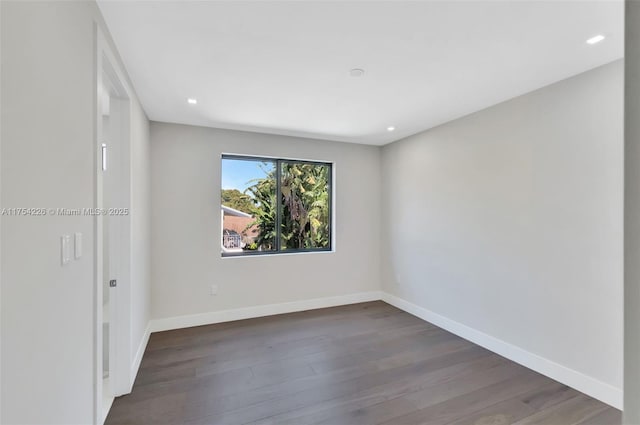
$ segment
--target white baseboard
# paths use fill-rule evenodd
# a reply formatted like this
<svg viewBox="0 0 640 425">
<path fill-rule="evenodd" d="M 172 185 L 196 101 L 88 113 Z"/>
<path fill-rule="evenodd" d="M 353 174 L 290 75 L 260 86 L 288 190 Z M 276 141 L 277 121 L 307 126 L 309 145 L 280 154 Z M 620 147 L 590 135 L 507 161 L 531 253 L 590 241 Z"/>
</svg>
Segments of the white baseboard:
<svg viewBox="0 0 640 425">
<path fill-rule="evenodd" d="M 144 332 L 143 336 L 141 340 L 132 364 L 130 374 L 130 384 L 129 382 L 130 390 L 132 388 L 139 369 L 141 364 L 142 359 L 148 343 L 150 337 L 151 329 L 151 322 L 149 322 Z"/>
<path fill-rule="evenodd" d="M 577 371 L 564 366 L 479 331 L 390 294 L 382 292 L 382 300 L 400 309 L 472 342 L 517 363 L 562 383 L 614 407 L 621 410 L 623 405 L 623 391 L 618 388 Z"/>
<path fill-rule="evenodd" d="M 380 291 L 372 291 L 346 295 L 250 307 L 151 320 L 137 354 L 132 369 L 132 377 L 137 373 L 150 333 L 259 317 L 372 301 L 382 300 L 398 308 L 526 367 L 573 388 L 616 408 L 622 409 L 623 401 L 623 393 L 621 389 L 562 365 L 438 314 L 393 295 Z"/>
<path fill-rule="evenodd" d="M 100 424 L 104 424 L 112 406 L 115 399 L 115 397 L 110 396 L 112 397 L 104 397 L 103 400 L 102 408 L 102 412 L 100 416 Z"/>
<path fill-rule="evenodd" d="M 274 304 L 254 306 L 243 308 L 172 317 L 152 320 L 150 324 L 150 328 L 151 332 L 157 332 L 225 322 L 239 320 L 262 317 L 280 314 L 359 303 L 380 300 L 383 294 L 378 291 L 372 291 L 338 296 L 329 297 Z"/>
</svg>

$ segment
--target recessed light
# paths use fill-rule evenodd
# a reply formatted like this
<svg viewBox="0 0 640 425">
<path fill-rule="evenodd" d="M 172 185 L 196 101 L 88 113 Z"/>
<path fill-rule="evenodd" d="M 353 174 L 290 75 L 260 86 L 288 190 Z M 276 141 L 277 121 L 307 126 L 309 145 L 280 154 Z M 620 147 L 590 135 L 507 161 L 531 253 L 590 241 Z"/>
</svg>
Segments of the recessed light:
<svg viewBox="0 0 640 425">
<path fill-rule="evenodd" d="M 387 131 L 391 132 L 395 130 L 395 127 L 393 126 L 389 126 L 388 128 L 387 126 Z"/>
<path fill-rule="evenodd" d="M 586 43 L 592 45 L 596 44 L 604 40 L 605 38 L 605 36 L 601 34 L 599 34 L 586 40 Z"/>
<path fill-rule="evenodd" d="M 359 68 L 354 68 L 349 71 L 350 76 L 353 77 L 362 77 L 364 74 L 364 70 Z"/>
<path fill-rule="evenodd" d="M 193 105 L 197 104 L 197 99 L 193 98 L 188 98 L 187 101 L 188 103 Z"/>
</svg>

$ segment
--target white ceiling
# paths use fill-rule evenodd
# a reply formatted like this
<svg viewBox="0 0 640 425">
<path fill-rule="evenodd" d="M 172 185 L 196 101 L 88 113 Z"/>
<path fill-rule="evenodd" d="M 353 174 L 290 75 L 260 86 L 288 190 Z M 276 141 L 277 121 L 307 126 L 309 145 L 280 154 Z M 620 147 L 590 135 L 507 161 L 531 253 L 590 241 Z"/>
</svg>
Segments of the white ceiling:
<svg viewBox="0 0 640 425">
<path fill-rule="evenodd" d="M 380 145 L 385 144 L 623 57 L 623 1 L 610 1 L 343 1 L 248 2 L 240 1 L 98 1 L 148 117 L 152 120 Z M 586 45 L 585 40 L 597 34 L 607 35 L 606 40 L 596 45 Z M 350 68 L 363 68 L 366 74 L 358 79 L 348 76 Z M 187 97 L 197 98 L 198 105 L 187 105 Z M 397 127 L 393 133 L 386 130 L 388 125 Z"/>
</svg>

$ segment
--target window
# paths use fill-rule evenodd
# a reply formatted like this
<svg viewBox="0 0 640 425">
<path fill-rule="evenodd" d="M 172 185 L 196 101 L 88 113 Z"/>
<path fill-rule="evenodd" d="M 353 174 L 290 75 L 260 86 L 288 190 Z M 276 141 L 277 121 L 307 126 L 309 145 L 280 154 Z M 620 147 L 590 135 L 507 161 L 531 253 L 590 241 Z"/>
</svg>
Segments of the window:
<svg viewBox="0 0 640 425">
<path fill-rule="evenodd" d="M 299 252 L 327 251 L 331 249 L 332 164 L 328 163 L 298 160 L 264 158 L 229 155 L 222 155 L 222 188 L 221 192 L 222 238 L 222 256 L 252 255 Z"/>
</svg>

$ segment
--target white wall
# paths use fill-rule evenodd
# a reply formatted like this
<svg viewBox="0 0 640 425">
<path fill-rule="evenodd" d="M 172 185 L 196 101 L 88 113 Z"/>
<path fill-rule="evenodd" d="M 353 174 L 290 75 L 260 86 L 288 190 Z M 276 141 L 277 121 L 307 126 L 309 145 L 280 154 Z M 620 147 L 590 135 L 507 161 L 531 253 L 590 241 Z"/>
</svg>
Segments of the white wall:
<svg viewBox="0 0 640 425">
<path fill-rule="evenodd" d="M 628 0 L 626 4 L 625 43 L 625 186 L 625 219 L 624 223 L 625 255 L 625 297 L 624 384 L 624 410 L 623 423 L 627 425 L 640 425 L 640 183 L 640 24 L 640 2 Z"/>
<path fill-rule="evenodd" d="M 94 157 L 96 88 L 95 25 L 105 26 L 94 2 L 20 2 L 2 1 L 1 6 L 2 121 L 1 136 L 1 207 L 78 208 L 95 206 L 95 185 Z M 90 424 L 93 416 L 94 336 L 94 220 L 89 216 L 47 217 L 1 216 L 1 314 L 2 424 L 30 423 Z M 132 126 L 135 130 L 133 148 L 138 157 L 134 160 L 133 195 L 137 200 L 133 220 L 142 224 L 149 207 L 144 194 L 149 180 L 144 176 L 148 141 L 148 121 L 139 106 L 135 103 Z M 144 241 L 149 232 L 143 228 L 133 235 L 135 249 L 133 262 L 141 265 L 135 270 L 136 304 L 135 335 L 139 337 L 148 311 L 148 266 L 144 264 L 149 253 Z M 83 257 L 64 267 L 60 266 L 60 235 L 83 232 Z"/>
<path fill-rule="evenodd" d="M 572 370 L 589 384 L 581 390 L 611 396 L 608 401 L 620 405 L 622 382 L 622 251 L 623 133 L 622 112 L 623 63 L 618 61 L 389 145 L 383 148 L 383 217 L 384 241 L 383 290 L 425 309 Z"/>
<path fill-rule="evenodd" d="M 216 129 L 151 122 L 152 237 L 152 314 L 154 318 L 161 318 L 342 295 L 379 290 L 380 198 L 380 149 L 376 147 Z M 222 153 L 231 153 L 331 161 L 335 161 L 335 222 L 336 252 L 232 258 L 220 258 L 220 194 Z M 209 296 L 211 283 L 219 285 L 218 296 Z"/>
<path fill-rule="evenodd" d="M 151 219 L 150 150 L 150 124 L 144 111 L 138 103 L 134 101 L 131 120 L 131 227 L 131 308 L 131 356 L 132 378 L 134 378 L 148 338 L 148 326 L 151 316 Z"/>
</svg>

